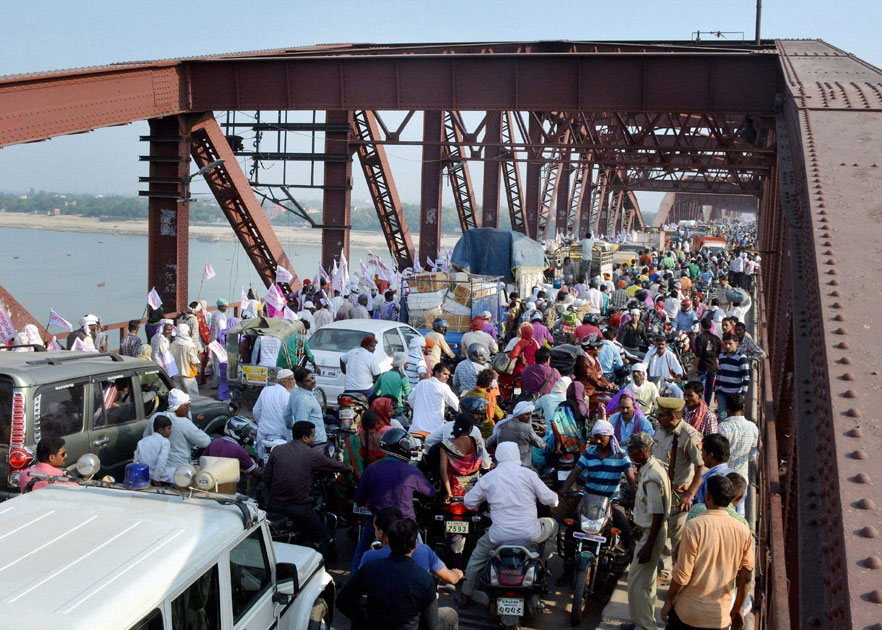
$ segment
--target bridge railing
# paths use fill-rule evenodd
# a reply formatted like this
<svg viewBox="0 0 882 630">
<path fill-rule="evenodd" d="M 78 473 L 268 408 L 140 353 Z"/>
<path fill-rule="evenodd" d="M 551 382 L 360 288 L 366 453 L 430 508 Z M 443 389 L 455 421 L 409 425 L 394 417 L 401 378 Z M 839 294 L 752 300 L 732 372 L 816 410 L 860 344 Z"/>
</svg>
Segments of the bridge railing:
<svg viewBox="0 0 882 630">
<path fill-rule="evenodd" d="M 760 363 L 757 382 L 758 424 L 760 432 L 759 457 L 757 462 L 756 531 L 757 541 L 755 571 L 755 629 L 760 630 L 792 630 L 789 603 L 789 583 L 786 571 L 786 556 L 780 474 L 778 462 L 778 450 L 770 360 L 768 356 Z M 762 299 L 755 299 L 757 342 L 769 351 L 764 305 Z M 757 274 L 757 296 L 763 296 L 761 277 Z"/>
</svg>

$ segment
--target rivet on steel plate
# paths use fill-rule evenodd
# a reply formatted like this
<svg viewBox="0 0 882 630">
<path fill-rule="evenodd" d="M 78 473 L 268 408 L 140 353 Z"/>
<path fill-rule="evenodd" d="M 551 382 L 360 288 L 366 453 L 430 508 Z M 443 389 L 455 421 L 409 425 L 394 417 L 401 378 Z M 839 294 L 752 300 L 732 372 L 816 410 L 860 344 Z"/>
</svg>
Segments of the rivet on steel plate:
<svg viewBox="0 0 882 630">
<path fill-rule="evenodd" d="M 846 411 L 844 415 L 848 416 L 849 417 L 862 417 L 862 412 L 857 409 L 851 408 Z"/>
<path fill-rule="evenodd" d="M 859 438 L 863 437 L 863 433 L 861 427 L 855 427 L 846 432 L 847 436 L 855 438 Z"/>
<path fill-rule="evenodd" d="M 871 499 L 867 498 L 862 498 L 855 502 L 853 505 L 859 509 L 871 510 L 876 508 L 875 503 Z"/>
<path fill-rule="evenodd" d="M 863 460 L 868 459 L 868 454 L 862 449 L 858 449 L 849 454 L 852 459 Z"/>
<path fill-rule="evenodd" d="M 848 381 L 854 381 L 855 377 L 852 373 L 846 372 L 841 375 L 841 380 Z"/>
</svg>

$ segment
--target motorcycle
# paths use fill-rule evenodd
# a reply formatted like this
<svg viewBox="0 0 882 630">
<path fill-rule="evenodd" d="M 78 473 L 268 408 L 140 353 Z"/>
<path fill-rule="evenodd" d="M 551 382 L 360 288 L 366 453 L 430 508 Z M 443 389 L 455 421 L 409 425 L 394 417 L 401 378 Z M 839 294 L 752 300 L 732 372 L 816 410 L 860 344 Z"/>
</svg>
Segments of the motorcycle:
<svg viewBox="0 0 882 630">
<path fill-rule="evenodd" d="M 364 394 L 357 392 L 344 392 L 338 396 L 337 423 L 341 429 L 354 430 L 361 420 L 362 415 L 370 408 L 370 403 L 368 399 Z"/>
<path fill-rule="evenodd" d="M 434 515 L 435 526 L 433 534 L 437 539 L 435 547 L 444 546 L 439 554 L 449 567 L 463 569 L 477 541 L 483 533 L 489 521 L 485 523 L 484 516 L 476 509 L 470 509 L 465 506 L 462 497 L 452 497 L 450 503 L 441 503 L 440 512 Z"/>
<path fill-rule="evenodd" d="M 503 544 L 494 550 L 484 574 L 482 582 L 490 600 L 490 610 L 494 610 L 503 626 L 517 628 L 523 616 L 533 617 L 545 607 L 540 598 L 545 586 L 547 570 L 537 546 L 529 544 Z"/>
<path fill-rule="evenodd" d="M 319 514 L 329 535 L 329 541 L 328 552 L 331 560 L 336 559 L 336 533 L 339 521 L 339 517 L 329 508 L 335 491 L 336 474 L 318 474 L 313 480 L 310 491 L 310 500 L 313 511 Z M 317 548 L 314 542 L 306 540 L 303 533 L 295 522 L 286 514 L 275 512 L 267 511 L 267 520 L 270 530 L 272 541 Z M 262 504 L 265 510 L 268 502 L 268 493 L 264 491 Z"/>
<path fill-rule="evenodd" d="M 566 561 L 571 558 L 576 564 L 573 585 L 573 600 L 571 608 L 571 623 L 575 626 L 580 624 L 589 599 L 596 591 L 599 581 L 624 571 L 628 564 L 630 552 L 621 541 L 622 531 L 612 525 L 612 503 L 609 498 L 591 494 L 583 494 L 579 504 L 579 511 L 577 519 L 565 519 L 566 529 L 560 532 L 558 541 L 559 551 Z"/>
</svg>

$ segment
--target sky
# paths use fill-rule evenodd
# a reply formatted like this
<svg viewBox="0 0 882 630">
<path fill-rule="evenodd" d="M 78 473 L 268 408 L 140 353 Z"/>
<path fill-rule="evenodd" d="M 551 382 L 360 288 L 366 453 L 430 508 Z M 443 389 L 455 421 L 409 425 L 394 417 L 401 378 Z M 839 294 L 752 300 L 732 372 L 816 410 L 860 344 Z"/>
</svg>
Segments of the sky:
<svg viewBox="0 0 882 630">
<path fill-rule="evenodd" d="M 135 60 L 158 59 L 328 43 L 359 42 L 388 43 L 533 40 L 689 40 L 695 31 L 729 31 L 733 39 L 754 38 L 755 0 L 699 1 L 570 1 L 514 0 L 506 2 L 446 0 L 442 2 L 357 0 L 312 2 L 289 1 L 175 0 L 128 1 L 110 0 L 0 0 L 0 24 L 4 25 L 0 48 L 0 75 L 35 72 Z M 0 150 L 0 190 L 26 191 L 30 188 L 61 192 L 137 195 L 139 175 L 146 175 L 146 165 L 137 160 L 147 147 L 137 139 L 148 132 L 146 121 Z M 878 0 L 764 0 L 762 19 L 762 38 L 820 38 L 875 65 L 882 66 L 882 43 L 877 32 L 882 20 L 882 3 Z M 395 182 L 404 203 L 419 203 L 420 155 L 418 147 L 387 147 Z M 356 167 L 354 174 L 353 205 L 369 199 L 363 178 Z M 662 195 L 644 193 L 639 200 L 644 210 L 654 211 Z M 404 139 L 418 139 L 422 125 L 417 115 L 406 128 Z M 307 133 L 289 139 L 297 150 L 308 150 L 310 139 Z M 476 190 L 481 191 L 481 163 L 474 163 L 470 172 Z M 310 174 L 305 164 L 293 176 L 307 184 Z M 193 194 L 208 195 L 204 184 L 194 184 Z M 319 199 L 319 191 L 304 191 L 302 199 Z M 280 174 L 271 170 L 261 174 L 268 181 Z M 444 204 L 452 204 L 452 194 L 446 186 Z"/>
</svg>

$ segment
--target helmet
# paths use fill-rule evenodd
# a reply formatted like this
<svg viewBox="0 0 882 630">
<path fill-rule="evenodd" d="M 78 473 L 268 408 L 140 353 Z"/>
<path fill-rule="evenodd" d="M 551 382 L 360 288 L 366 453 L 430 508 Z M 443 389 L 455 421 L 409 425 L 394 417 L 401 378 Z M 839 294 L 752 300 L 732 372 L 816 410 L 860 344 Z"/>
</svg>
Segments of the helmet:
<svg viewBox="0 0 882 630">
<path fill-rule="evenodd" d="M 256 426 L 252 421 L 242 416 L 232 416 L 226 423 L 224 429 L 224 435 L 233 439 L 242 446 L 246 446 L 254 442 L 257 433 Z"/>
<path fill-rule="evenodd" d="M 469 360 L 479 363 L 484 363 L 487 361 L 488 349 L 483 345 L 479 343 L 472 343 L 467 348 L 467 356 Z"/>
<path fill-rule="evenodd" d="M 387 431 L 383 436 L 380 443 L 380 450 L 384 453 L 405 462 L 410 462 L 414 457 L 414 452 L 419 452 L 420 446 L 419 442 L 403 429 L 398 428 L 394 428 Z"/>
<path fill-rule="evenodd" d="M 582 339 L 580 346 L 584 349 L 597 349 L 602 347 L 603 343 L 601 339 L 593 334 Z"/>
<path fill-rule="evenodd" d="M 592 325 L 597 326 L 599 319 L 596 314 L 592 313 L 586 313 L 583 317 L 583 323 Z"/>
<path fill-rule="evenodd" d="M 465 396 L 460 402 L 460 409 L 466 412 L 474 414 L 483 413 L 486 411 L 487 400 L 474 396 Z"/>
<path fill-rule="evenodd" d="M 542 312 L 537 310 L 531 316 L 530 321 L 532 322 L 539 321 L 541 322 L 544 318 Z"/>
<path fill-rule="evenodd" d="M 688 310 L 688 308 L 692 308 L 693 304 L 691 300 L 687 299 L 681 302 L 681 306 L 685 306 Z"/>
<path fill-rule="evenodd" d="M 645 301 L 648 294 L 646 290 L 644 289 L 638 289 L 640 290 L 635 291 L 634 296 L 638 301 L 643 302 Z"/>
<path fill-rule="evenodd" d="M 448 328 L 449 324 L 446 319 L 438 317 L 433 320 L 432 325 L 432 331 L 440 332 L 440 328 Z"/>
</svg>

